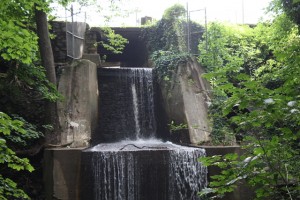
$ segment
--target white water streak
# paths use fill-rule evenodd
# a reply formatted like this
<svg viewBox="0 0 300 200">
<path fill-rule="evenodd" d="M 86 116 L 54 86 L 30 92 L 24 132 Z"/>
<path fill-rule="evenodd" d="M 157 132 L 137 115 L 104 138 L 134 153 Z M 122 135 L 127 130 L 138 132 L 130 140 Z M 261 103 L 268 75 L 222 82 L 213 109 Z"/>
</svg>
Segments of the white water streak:
<svg viewBox="0 0 300 200">
<path fill-rule="evenodd" d="M 137 94 L 135 86 L 135 84 L 131 84 L 132 89 L 133 101 L 133 107 L 135 122 L 135 130 L 136 128 L 135 132 L 137 140 L 139 137 L 140 139 L 140 131 L 141 133 L 139 118 L 139 110 L 138 103 Z"/>
</svg>

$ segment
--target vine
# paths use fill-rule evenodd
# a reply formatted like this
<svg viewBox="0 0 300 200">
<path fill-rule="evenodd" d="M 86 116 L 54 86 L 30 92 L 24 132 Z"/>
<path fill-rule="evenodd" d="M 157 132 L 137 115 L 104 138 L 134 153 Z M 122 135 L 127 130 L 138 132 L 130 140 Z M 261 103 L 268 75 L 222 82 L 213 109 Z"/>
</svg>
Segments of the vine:
<svg viewBox="0 0 300 200">
<path fill-rule="evenodd" d="M 142 36 L 147 43 L 148 49 L 151 55 L 151 60 L 154 62 L 156 71 L 160 80 L 170 80 L 171 73 L 177 69 L 179 65 L 187 62 L 191 56 L 188 52 L 186 43 L 187 39 L 186 30 L 187 24 L 185 20 L 185 16 L 186 10 L 182 5 L 176 4 L 165 11 L 163 18 L 154 25 L 149 27 L 144 28 Z M 198 29 L 199 30 L 203 30 L 202 26 L 195 23 L 191 23 L 192 30 Z M 198 37 L 193 37 L 194 40 L 191 44 L 197 44 L 199 40 L 202 35 L 198 35 Z"/>
</svg>

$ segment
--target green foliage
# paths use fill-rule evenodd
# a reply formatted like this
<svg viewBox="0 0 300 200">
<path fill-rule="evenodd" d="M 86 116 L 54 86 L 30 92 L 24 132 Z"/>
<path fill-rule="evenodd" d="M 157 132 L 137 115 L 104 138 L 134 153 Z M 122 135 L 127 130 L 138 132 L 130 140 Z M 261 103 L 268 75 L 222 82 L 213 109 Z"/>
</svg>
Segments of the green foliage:
<svg viewBox="0 0 300 200">
<path fill-rule="evenodd" d="M 184 6 L 178 5 L 174 5 L 165 11 L 162 19 L 152 26 L 147 27 L 143 30 L 144 34 L 143 37 L 147 43 L 148 48 L 151 53 L 158 51 L 167 51 L 182 52 L 186 51 L 186 44 L 185 29 L 186 25 L 181 17 L 185 10 Z"/>
<path fill-rule="evenodd" d="M 190 57 L 191 57 L 187 51 L 187 47 L 186 43 L 187 39 L 186 34 L 186 29 L 187 25 L 183 17 L 186 13 L 185 8 L 181 5 L 176 4 L 165 11 L 162 19 L 152 26 L 147 27 L 143 29 L 143 37 L 147 44 L 148 49 L 151 55 L 151 59 L 154 63 L 156 71 L 160 80 L 165 80 L 167 81 L 171 79 L 171 74 L 176 71 L 178 66 L 187 62 Z M 192 23 L 191 25 L 192 29 L 200 31 L 202 30 L 202 26 Z M 198 37 L 194 37 L 194 43 L 198 42 L 200 36 Z"/>
<path fill-rule="evenodd" d="M 283 4 L 283 8 L 285 12 L 289 17 L 292 20 L 299 25 L 300 25 L 300 1 L 298 0 L 281 0 L 282 4 Z"/>
<path fill-rule="evenodd" d="M 299 28 L 300 22 L 300 1 L 298 0 L 275 0 L 271 1 L 267 11 L 275 13 L 277 15 L 284 13 L 288 16 L 289 19 L 298 25 L 298 29 Z"/>
<path fill-rule="evenodd" d="M 27 1 L 23 0 L 17 2 L 10 0 L 1 0 L 0 15 L 0 49 L 1 71 L 5 70 L 4 72 L 8 73 L 7 81 L 12 82 L 16 81 L 26 87 L 35 88 L 43 98 L 53 101 L 57 100 L 59 96 L 54 86 L 46 80 L 45 71 L 43 68 L 38 66 L 39 53 L 38 50 L 38 38 L 35 32 L 34 17 L 35 6 L 39 9 L 43 9 L 48 11 L 48 4 L 42 1 L 36 0 Z"/>
<path fill-rule="evenodd" d="M 17 25 L 17 22 L 9 21 L 7 21 L 0 19 L 0 47 L 1 57 L 6 60 L 17 60 L 23 63 L 27 64 L 32 63 L 35 59 L 36 61 L 37 45 L 37 39 L 36 35 L 32 32 L 26 29 L 20 27 L 20 25 Z"/>
<path fill-rule="evenodd" d="M 214 97 L 209 108 L 211 118 L 213 122 L 212 125 L 213 129 L 211 135 L 214 144 L 233 144 L 235 141 L 233 128 L 228 120 L 226 116 L 230 112 L 234 105 L 239 104 L 238 102 L 233 102 L 226 107 L 228 109 L 224 110 L 224 104 L 232 92 L 235 88 L 240 88 L 242 82 L 248 79 L 260 63 L 263 63 L 268 54 L 263 45 L 256 38 L 254 29 L 253 29 L 248 26 L 225 24 L 215 22 L 208 25 L 208 29 L 207 40 L 203 40 L 199 45 L 200 52 L 199 61 L 210 73 L 203 76 L 209 79 L 213 87 L 217 87 L 217 90 L 213 92 Z M 224 111 L 226 111 L 223 115 L 219 115 Z M 242 109 L 246 107 L 241 107 Z"/>
<path fill-rule="evenodd" d="M 11 143 L 13 143 L 18 146 L 22 147 L 26 147 L 30 146 L 31 142 L 40 138 L 41 137 L 43 137 L 43 133 L 42 132 L 38 130 L 37 126 L 28 122 L 21 117 L 17 116 L 13 116 L 15 121 L 16 119 L 22 123 L 22 127 L 25 131 L 26 129 L 26 133 L 18 131 L 11 131 L 10 135 L 6 135 L 5 138 L 5 139 Z"/>
<path fill-rule="evenodd" d="M 231 145 L 235 144 L 236 140 L 235 139 L 235 134 L 230 125 L 230 123 L 226 117 L 222 115 L 221 116 L 223 103 L 227 98 L 226 94 L 213 91 L 212 94 L 214 98 L 209 106 L 209 116 L 212 120 L 212 130 L 210 134 L 212 144 L 217 145 Z"/>
<path fill-rule="evenodd" d="M 181 123 L 179 124 L 174 124 L 176 123 L 172 120 L 170 124 L 168 124 L 169 128 L 171 132 L 175 132 L 179 130 L 186 129 L 188 129 L 188 125 L 186 124 Z"/>
<path fill-rule="evenodd" d="M 198 60 L 210 71 L 214 71 L 214 68 L 220 68 L 226 66 L 226 68 L 231 68 L 233 72 L 243 72 L 250 75 L 256 68 L 260 63 L 264 61 L 269 52 L 264 47 L 264 43 L 256 38 L 254 29 L 246 25 L 242 25 L 222 24 L 217 22 L 209 23 L 208 30 L 207 39 L 200 43 L 199 47 L 201 54 Z M 205 44 L 207 40 L 208 44 Z"/>
<path fill-rule="evenodd" d="M 0 53 L 1 57 L 5 60 L 15 60 L 19 63 L 29 64 L 37 60 L 38 49 L 37 44 L 37 37 L 33 30 L 34 30 L 34 26 L 32 26 L 32 22 L 34 14 L 34 4 L 39 2 L 34 0 L 30 1 L 21 0 L 17 2 L 10 0 L 1 0 L 0 15 Z"/>
<path fill-rule="evenodd" d="M 156 66 L 155 69 L 160 79 L 167 81 L 170 79 L 171 75 L 171 73 L 176 71 L 178 66 L 181 64 L 185 64 L 190 57 L 190 55 L 186 53 L 177 53 L 170 51 L 156 51 L 152 54 L 151 58 L 154 62 L 155 66 Z"/>
<path fill-rule="evenodd" d="M 8 178 L 4 178 L 0 173 L 0 196 L 2 200 L 17 199 L 30 199 L 27 194 L 26 194 L 21 190 L 17 188 L 17 184 L 10 179 Z M 3 195 L 4 193 L 5 195 L 5 196 Z"/>
<path fill-rule="evenodd" d="M 0 71 L 2 75 L 0 78 L 0 102 L 1 106 L 0 119 L 0 165 L 1 169 L 0 176 L 0 199 L 30 199 L 22 190 L 18 189 L 17 184 L 10 179 L 6 177 L 14 171 L 26 170 L 30 172 L 34 170 L 27 158 L 19 158 L 16 154 L 16 150 L 30 149 L 31 145 L 35 144 L 37 139 L 43 135 L 37 128 L 38 125 L 34 125 L 25 121 L 23 118 L 19 117 L 12 118 L 4 113 L 8 113 L 11 117 L 13 113 L 17 113 L 25 118 L 29 118 L 37 124 L 43 124 L 43 116 L 44 118 L 43 106 L 46 100 L 51 101 L 55 101 L 61 98 L 56 89 L 56 85 L 50 84 L 45 75 L 45 70 L 40 65 L 39 57 L 38 38 L 35 32 L 36 28 L 35 23 L 35 9 L 50 12 L 49 6 L 50 1 L 30 0 L 20 0 L 16 1 L 12 0 L 1 0 L 0 13 Z"/>
<path fill-rule="evenodd" d="M 181 5 L 180 4 L 177 4 L 173 5 L 173 6 L 169 8 L 164 11 L 163 18 L 169 20 L 175 20 L 179 18 L 184 17 L 186 12 L 185 8 Z"/>
<path fill-rule="evenodd" d="M 5 67 L 9 67 L 6 72 L 7 76 L 1 80 L 2 86 L 0 86 L 0 93 L 7 93 L 9 89 L 12 96 L 21 96 L 21 92 L 31 96 L 32 100 L 41 100 L 46 99 L 46 100 L 54 102 L 63 98 L 58 92 L 55 85 L 49 82 L 45 74 L 45 69 L 40 66 L 32 64 L 28 65 L 26 64 L 22 64 L 14 65 L 14 62 L 8 62 Z"/>
<path fill-rule="evenodd" d="M 258 139 L 255 137 L 247 137 L 245 140 L 248 144 L 244 146 L 246 153 L 239 157 L 237 154 L 226 154 L 224 157 L 218 156 L 207 157 L 198 159 L 206 166 L 216 166 L 222 169 L 221 174 L 210 177 L 214 180 L 210 183 L 210 189 L 202 191 L 201 196 L 210 195 L 211 199 L 218 197 L 223 197 L 225 193 L 233 191 L 239 183 L 240 183 L 244 180 L 251 186 L 255 187 L 256 199 L 264 199 L 268 198 L 273 199 L 299 199 L 299 172 L 297 166 L 294 165 L 299 163 L 294 159 L 299 159 L 299 152 L 292 147 L 289 142 L 282 142 L 278 136 L 274 136 L 268 139 Z"/>
<path fill-rule="evenodd" d="M 121 34 L 116 34 L 114 30 L 108 27 L 103 27 L 102 30 L 106 39 L 102 41 L 97 43 L 97 45 L 102 45 L 106 50 L 110 51 L 115 54 L 121 54 L 124 49 L 126 45 L 127 43 L 128 45 L 128 40 L 120 35 Z"/>
<path fill-rule="evenodd" d="M 232 124 L 236 126 L 234 131 L 243 133 L 242 146 L 245 152 L 240 157 L 233 155 L 218 156 L 209 158 L 205 158 L 201 160 L 208 165 L 215 165 L 222 169 L 221 174 L 214 176 L 209 188 L 201 193 L 212 198 L 219 197 L 233 190 L 239 182 L 246 181 L 248 185 L 253 186 L 256 193 L 256 199 L 300 199 L 300 193 L 300 167 L 300 142 L 300 133 L 299 104 L 300 92 L 299 88 L 300 80 L 300 70 L 299 66 L 300 56 L 300 44 L 298 28 L 285 14 L 281 14 L 271 23 L 259 24 L 255 28 L 226 26 L 222 24 L 211 24 L 208 41 L 208 52 L 205 48 L 205 41 L 199 46 L 201 53 L 199 60 L 207 67 L 210 72 L 204 76 L 213 84 L 216 97 L 221 97 L 222 101 L 216 100 L 218 105 L 214 114 L 223 119 L 229 129 Z M 229 119 L 226 118 L 237 104 L 239 111 Z M 239 112 L 247 108 L 250 112 Z"/>
<path fill-rule="evenodd" d="M 3 166 L 3 165 L 7 167 L 17 171 L 24 170 L 31 172 L 35 169 L 30 165 L 28 158 L 19 158 L 14 151 L 7 146 L 7 142 L 5 138 L 9 137 L 17 140 L 22 141 L 21 136 L 19 135 L 23 135 L 27 134 L 27 130 L 23 128 L 24 122 L 19 120 L 14 120 L 10 118 L 6 113 L 0 112 L 0 165 Z M 11 180 L 0 175 L 0 198 L 3 199 L 17 199 L 15 198 L 30 199 L 22 190 L 18 189 L 16 183 Z M 11 134 L 13 132 L 18 134 L 15 139 Z M 32 137 L 32 132 L 29 135 L 29 137 Z"/>
</svg>

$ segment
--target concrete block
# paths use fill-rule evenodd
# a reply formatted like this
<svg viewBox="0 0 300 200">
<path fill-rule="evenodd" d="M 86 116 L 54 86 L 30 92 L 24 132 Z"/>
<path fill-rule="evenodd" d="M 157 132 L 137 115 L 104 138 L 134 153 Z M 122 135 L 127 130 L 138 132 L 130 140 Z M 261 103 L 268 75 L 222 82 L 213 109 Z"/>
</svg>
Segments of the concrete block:
<svg viewBox="0 0 300 200">
<path fill-rule="evenodd" d="M 88 147 L 91 137 L 92 132 L 96 129 L 98 122 L 98 92 L 97 69 L 96 64 L 86 60 L 81 60 L 77 61 L 73 61 L 73 63 L 61 69 L 61 74 L 58 85 L 58 91 L 64 96 L 63 100 L 57 103 L 60 125 L 62 130 L 61 133 L 61 144 L 66 144 L 71 143 L 70 147 Z"/>
<path fill-rule="evenodd" d="M 90 60 L 90 61 L 94 63 L 98 66 L 100 66 L 101 63 L 100 56 L 99 54 L 83 54 L 82 59 Z"/>
<path fill-rule="evenodd" d="M 61 149 L 46 149 L 44 152 L 44 178 L 45 192 L 46 200 L 78 200 L 79 198 L 80 165 L 81 159 L 81 151 L 84 149 L 79 148 L 75 149 L 59 148 Z"/>
</svg>

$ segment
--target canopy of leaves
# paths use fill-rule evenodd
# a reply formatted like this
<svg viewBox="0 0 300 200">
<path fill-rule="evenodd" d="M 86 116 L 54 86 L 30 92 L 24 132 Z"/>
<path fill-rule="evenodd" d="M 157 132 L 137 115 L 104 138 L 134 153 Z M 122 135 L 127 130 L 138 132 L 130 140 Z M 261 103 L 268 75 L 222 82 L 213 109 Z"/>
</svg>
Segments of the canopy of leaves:
<svg viewBox="0 0 300 200">
<path fill-rule="evenodd" d="M 107 50 L 115 54 L 121 54 L 123 51 L 126 45 L 127 43 L 128 45 L 128 40 L 120 35 L 121 34 L 116 34 L 114 30 L 112 28 L 108 27 L 102 27 L 101 29 L 103 33 L 103 37 L 102 41 L 98 42 L 97 45 L 101 45 Z"/>
<path fill-rule="evenodd" d="M 296 24 L 300 25 L 300 1 L 298 0 L 281 0 L 285 12 Z"/>
<path fill-rule="evenodd" d="M 143 31 L 143 37 L 146 42 L 147 40 L 147 47 L 149 51 L 151 59 L 154 63 L 156 71 L 160 80 L 170 80 L 170 74 L 175 71 L 180 64 L 186 63 L 191 56 L 188 51 L 187 46 L 187 23 L 183 17 L 186 13 L 185 9 L 182 5 L 176 4 L 168 9 L 164 12 L 163 18 L 153 25 L 148 27 L 145 27 Z M 191 49 L 197 49 L 197 45 L 199 41 L 202 36 L 201 32 L 203 29 L 203 27 L 197 23 L 191 22 L 190 27 L 193 32 L 200 32 L 192 36 L 192 44 Z"/>
<path fill-rule="evenodd" d="M 222 196 L 227 192 L 233 191 L 237 183 L 244 179 L 247 183 L 255 188 L 257 199 L 300 199 L 300 169 L 300 133 L 299 102 L 300 92 L 299 88 L 300 80 L 300 70 L 299 66 L 300 56 L 300 44 L 298 26 L 284 14 L 280 14 L 270 23 L 259 24 L 254 28 L 221 24 L 215 23 L 210 25 L 208 32 L 208 50 L 205 49 L 205 41 L 199 46 L 201 53 L 199 60 L 211 72 L 205 75 L 211 82 L 218 97 L 222 97 L 218 104 L 219 113 L 215 112 L 218 117 L 228 121 L 227 127 L 234 125 L 233 131 L 243 135 L 242 146 L 245 150 L 245 154 L 240 157 L 236 155 L 227 155 L 223 157 L 216 157 L 201 159 L 208 165 L 215 165 L 223 169 L 221 174 L 213 177 L 214 181 L 210 183 L 210 189 L 202 192 L 203 196 L 215 191 L 216 196 Z M 232 112 L 234 107 L 238 108 L 229 120 L 227 116 Z M 250 112 L 241 112 L 245 108 Z"/>
<path fill-rule="evenodd" d="M 165 10 L 164 14 L 163 15 L 163 19 L 171 20 L 175 20 L 181 17 L 185 16 L 186 12 L 185 8 L 180 4 L 176 4 L 171 7 Z"/>
<path fill-rule="evenodd" d="M 51 101 L 55 101 L 60 98 L 55 85 L 49 83 L 45 75 L 45 69 L 40 66 L 38 43 L 38 38 L 35 32 L 36 28 L 34 19 L 35 15 L 35 9 L 49 11 L 48 5 L 49 1 L 31 0 L 2 0 L 0 8 L 0 101 L 1 105 L 0 112 L 0 171 L 0 199 L 28 199 L 29 197 L 21 190 L 17 188 L 17 184 L 5 176 L 12 170 L 21 171 L 19 170 L 33 171 L 33 167 L 29 164 L 29 160 L 25 158 L 20 158 L 16 155 L 15 150 L 29 149 L 43 134 L 36 129 L 43 124 L 43 105 L 46 100 Z M 37 125 L 33 125 L 22 118 L 23 117 L 32 122 L 37 123 Z M 13 114 L 17 114 L 22 117 L 16 117 L 12 119 Z"/>
</svg>

